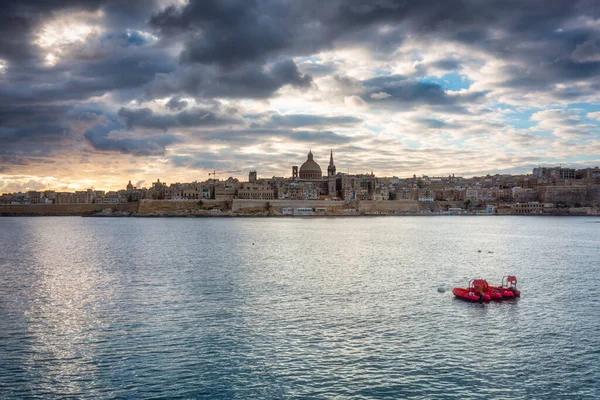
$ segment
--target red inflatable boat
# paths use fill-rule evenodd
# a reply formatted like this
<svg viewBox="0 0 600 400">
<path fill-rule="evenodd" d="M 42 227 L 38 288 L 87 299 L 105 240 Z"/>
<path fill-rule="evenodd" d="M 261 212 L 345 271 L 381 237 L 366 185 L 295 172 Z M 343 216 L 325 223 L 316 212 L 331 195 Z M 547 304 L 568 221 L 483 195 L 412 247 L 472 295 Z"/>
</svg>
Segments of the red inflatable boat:
<svg viewBox="0 0 600 400">
<path fill-rule="evenodd" d="M 517 288 L 517 278 L 514 276 L 504 276 L 500 287 L 496 287 L 502 290 L 503 297 L 508 298 L 520 297 L 520 292 Z"/>
<path fill-rule="evenodd" d="M 490 301 L 492 297 L 489 292 L 489 286 L 487 281 L 482 279 L 476 279 L 470 281 L 467 288 L 454 288 L 452 292 L 457 298 L 468 301 L 477 302 Z"/>
<path fill-rule="evenodd" d="M 502 282 L 500 286 L 490 286 L 490 290 L 495 291 L 501 293 L 503 299 L 511 299 L 515 297 L 520 297 L 520 292 L 517 288 L 517 278 L 514 276 L 506 276 L 502 278 Z"/>
</svg>

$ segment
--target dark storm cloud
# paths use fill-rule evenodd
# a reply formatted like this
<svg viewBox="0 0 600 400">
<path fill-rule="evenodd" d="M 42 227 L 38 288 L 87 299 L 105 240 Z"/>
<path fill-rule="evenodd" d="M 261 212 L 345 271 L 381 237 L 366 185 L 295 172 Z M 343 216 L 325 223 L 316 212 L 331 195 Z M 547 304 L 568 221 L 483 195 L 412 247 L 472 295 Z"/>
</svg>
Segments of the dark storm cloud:
<svg viewBox="0 0 600 400">
<path fill-rule="evenodd" d="M 308 74 L 301 74 L 293 60 L 283 60 L 271 66 L 251 65 L 245 65 L 233 70 L 224 70 L 208 66 L 193 66 L 183 67 L 171 74 L 162 74 L 150 84 L 145 87 L 146 96 L 150 99 L 158 97 L 164 97 L 180 93 L 199 98 L 268 98 L 283 86 L 288 85 L 298 88 L 309 88 L 312 84 L 312 77 Z"/>
<path fill-rule="evenodd" d="M 485 96 L 486 92 L 475 92 L 463 94 L 450 94 L 443 89 L 438 83 L 430 82 L 425 82 L 406 78 L 398 75 L 392 75 L 370 79 L 361 82 L 366 91 L 365 96 L 365 100 L 370 102 L 389 103 L 398 103 L 414 105 L 420 105 L 424 104 L 438 106 L 450 106 L 462 103 L 473 102 L 478 100 Z"/>
<path fill-rule="evenodd" d="M 254 129 L 258 132 L 268 132 L 269 129 L 284 128 L 294 129 L 299 128 L 315 128 L 329 126 L 353 126 L 363 122 L 361 118 L 350 116 L 329 116 L 310 114 L 290 114 L 284 115 L 271 113 L 246 115 L 242 117 L 235 116 L 235 110 L 222 111 L 217 108 L 212 109 L 196 108 L 172 114 L 156 114 L 150 108 L 135 109 L 122 108 L 118 111 L 118 117 L 128 130 L 139 128 L 165 130 L 175 128 L 212 128 L 227 125 L 232 126 L 245 124 L 249 122 L 250 129 Z"/>
<path fill-rule="evenodd" d="M 147 49 L 141 49 L 133 52 L 115 52 L 100 60 L 81 60 L 71 62 L 68 68 L 46 69 L 31 70 L 29 73 L 9 70 L 8 76 L 13 78 L 0 88 L 0 103 L 48 103 L 60 101 L 79 100 L 86 100 L 94 96 L 99 96 L 113 91 L 134 89 L 153 80 L 157 74 L 170 72 L 174 70 L 174 64 L 160 52 Z"/>
<path fill-rule="evenodd" d="M 118 123 L 110 123 L 108 124 L 99 124 L 85 132 L 85 137 L 94 149 L 102 151 L 115 151 L 138 156 L 159 155 L 164 155 L 168 146 L 182 141 L 181 137 L 171 134 L 165 134 L 145 137 L 143 138 L 114 138 L 109 135 L 114 131 L 117 131 L 123 127 Z"/>
<path fill-rule="evenodd" d="M 142 55 L 149 63 L 136 59 L 104 60 L 75 67 L 69 79 L 46 90 L 3 90 L 4 97 L 24 97 L 29 100 L 38 95 L 42 100 L 53 96 L 58 100 L 83 98 L 122 88 L 134 88 L 148 83 L 157 74 L 173 73 L 162 91 L 175 95 L 180 92 L 207 97 L 269 97 L 282 86 L 289 84 L 300 87 L 308 87 L 312 81 L 310 75 L 301 75 L 290 57 L 311 54 L 351 38 L 352 42 L 393 49 L 402 43 L 406 35 L 418 35 L 455 40 L 513 61 L 516 65 L 535 66 L 535 70 L 511 70 L 506 85 L 515 87 L 522 84 L 543 88 L 567 80 L 596 78 L 600 71 L 597 56 L 598 31 L 586 26 L 560 31 L 564 24 L 581 16 L 598 17 L 600 8 L 596 1 L 515 1 L 466 2 L 461 0 L 408 2 L 404 1 L 330 1 L 282 2 L 274 0 L 191 1 L 180 8 L 173 6 L 158 11 L 155 2 L 74 1 L 22 2 L 7 6 L 1 15 L 0 58 L 13 61 L 39 58 L 39 51 L 32 47 L 33 33 L 45 16 L 58 11 L 83 9 L 92 11 L 102 9 L 106 15 L 105 22 L 115 30 L 108 35 L 119 36 L 127 29 L 147 27 L 146 22 L 163 36 L 163 47 L 170 39 L 184 40 L 184 48 L 180 55 L 181 62 L 202 67 L 177 70 L 172 66 L 160 66 L 158 61 L 170 58 L 155 47 L 156 59 L 149 52 Z M 433 66 L 447 70 L 459 69 L 459 62 L 454 60 L 439 60 Z M 126 39 L 129 44 L 143 45 L 147 40 L 132 29 Z M 45 83 L 53 82 L 55 77 L 48 74 Z M 384 33 L 378 29 L 384 24 L 389 27 Z M 269 70 L 269 61 L 276 65 Z M 532 46 L 520 46 L 524 41 Z"/>
<path fill-rule="evenodd" d="M 515 67 L 505 68 L 504 72 L 510 78 L 500 84 L 501 86 L 508 87 L 527 88 L 531 89 L 549 87 L 559 82 L 564 83 L 586 79 L 592 79 L 600 76 L 600 61 L 588 62 L 577 62 L 566 60 L 556 60 L 550 65 L 538 70 L 538 73 L 531 73 L 527 67 Z"/>
<path fill-rule="evenodd" d="M 291 9 L 280 3 L 273 1 L 236 0 L 230 1 L 207 0 L 190 2 L 181 9 L 171 6 L 151 18 L 150 24 L 165 33 L 201 32 L 201 36 L 193 35 L 187 40 L 185 49 L 181 54 L 182 61 L 210 64 L 214 63 L 228 67 L 248 62 L 263 61 L 270 55 L 290 47 L 295 29 L 300 21 L 290 21 Z"/>
<path fill-rule="evenodd" d="M 324 126 L 351 126 L 356 125 L 362 122 L 361 118 L 350 116 L 328 116 L 308 114 L 290 114 L 286 115 L 274 114 L 261 123 L 254 123 L 250 126 L 260 128 L 274 128 L 278 127 L 287 128 L 315 127 Z"/>
<path fill-rule="evenodd" d="M 179 111 L 187 107 L 188 103 L 187 101 L 181 100 L 180 96 L 176 96 L 172 98 L 165 104 L 166 109 L 167 108 L 173 111 Z"/>
<path fill-rule="evenodd" d="M 226 142 L 232 144 L 256 144 L 258 140 L 273 140 L 271 139 L 288 140 L 298 142 L 328 144 L 337 144 L 337 145 L 349 143 L 356 140 L 359 136 L 349 136 L 341 135 L 329 130 L 319 130 L 313 131 L 303 130 L 275 129 L 242 129 L 238 130 L 214 131 L 201 135 L 201 140 L 211 142 Z"/>
<path fill-rule="evenodd" d="M 14 129 L 6 128 L 0 128 L 0 139 L 9 141 L 20 140 L 26 138 L 38 136 L 41 137 L 46 137 L 54 135 L 61 135 L 70 130 L 70 126 L 53 125 L 45 124 L 31 127 Z"/>
<path fill-rule="evenodd" d="M 453 70 L 458 70 L 462 67 L 460 61 L 451 59 L 445 59 L 443 60 L 439 60 L 435 62 L 434 61 L 431 65 L 437 68 L 444 70 L 452 71 Z"/>
<path fill-rule="evenodd" d="M 68 108 L 63 106 L 6 106 L 0 105 L 0 163 L 6 166 L 15 165 L 26 165 L 32 162 L 45 162 L 47 157 L 52 155 L 61 149 L 63 141 L 72 137 L 70 122 L 71 118 L 68 113 Z"/>
<path fill-rule="evenodd" d="M 33 28 L 36 22 L 29 19 L 21 15 L 2 12 L 0 15 L 0 58 L 12 62 L 21 62 L 35 58 L 35 51 L 31 42 L 33 42 Z"/>
<path fill-rule="evenodd" d="M 152 110 L 148 108 L 134 110 L 126 108 L 120 108 L 118 115 L 128 129 L 140 128 L 157 129 L 165 130 L 177 127 L 185 128 L 194 127 L 213 127 L 239 124 L 240 120 L 220 115 L 211 110 L 196 108 L 188 111 L 184 111 L 174 114 L 154 114 Z"/>
<path fill-rule="evenodd" d="M 600 72 L 596 63 L 600 60 L 589 55 L 598 51 L 598 31 L 589 25 L 569 30 L 564 26 L 582 16 L 598 18 L 600 14 L 600 4 L 596 1 L 533 0 L 526 2 L 511 0 L 506 1 L 468 2 L 462 0 L 432 1 L 332 1 L 282 2 L 265 0 L 220 2 L 216 1 L 190 2 L 182 8 L 170 7 L 154 15 L 149 23 L 166 35 L 180 34 L 189 35 L 180 59 L 186 63 L 197 63 L 228 68 L 247 63 L 263 63 L 272 58 L 294 55 L 308 55 L 339 43 L 366 44 L 375 49 L 381 47 L 385 52 L 394 51 L 408 35 L 457 41 L 510 61 L 516 65 L 533 67 L 513 76 L 509 75 L 505 85 L 517 88 L 523 82 L 540 90 L 546 90 L 554 84 L 575 79 L 597 77 Z M 460 62 L 455 60 L 440 60 L 432 65 L 438 69 L 455 70 L 460 68 Z M 378 28 L 383 25 L 388 26 L 384 32 Z"/>
<path fill-rule="evenodd" d="M 311 75 L 302 75 L 290 57 L 310 54 L 348 40 L 377 47 L 384 44 L 391 49 L 401 44 L 406 35 L 420 35 L 458 41 L 515 62 L 512 69 L 507 69 L 505 86 L 516 87 L 520 85 L 543 89 L 560 82 L 597 77 L 600 72 L 598 53 L 598 31 L 589 27 L 560 31 L 562 26 L 580 16 L 598 17 L 600 7 L 594 7 L 595 1 L 507 1 L 469 2 L 450 0 L 442 2 L 422 1 L 417 2 L 395 1 L 364 2 L 360 1 L 332 1 L 282 2 L 273 0 L 233 1 L 191 1 L 181 8 L 172 6 L 158 11 L 155 2 L 71 1 L 23 2 L 7 6 L 1 15 L 0 57 L 8 61 L 9 75 L 20 76 L 0 92 L 1 100 L 40 101 L 83 99 L 116 90 L 137 88 L 149 84 L 159 73 L 160 79 L 146 89 L 152 94 L 173 96 L 184 93 L 197 97 L 267 98 L 284 85 L 310 87 Z M 94 62 L 70 64 L 68 78 L 49 73 L 29 77 L 34 84 L 27 88 L 27 76 L 17 74 L 24 59 L 42 61 L 39 52 L 32 43 L 34 31 L 51 12 L 79 10 L 104 10 L 107 26 L 113 29 L 106 37 L 121 37 L 129 45 L 144 46 L 148 40 L 134 29 L 152 26 L 163 37 L 162 45 L 145 52 L 98 59 Z M 179 58 L 185 64 L 175 69 L 175 60 L 161 51 L 171 39 L 184 40 L 184 48 Z M 455 70 L 461 67 L 458 60 L 442 60 L 432 63 L 435 68 Z M 404 92 L 424 90 L 433 93 L 437 88 L 421 86 Z M 384 24 L 389 27 L 384 33 L 377 29 Z M 313 67 L 309 65 L 303 70 L 310 72 Z"/>
</svg>

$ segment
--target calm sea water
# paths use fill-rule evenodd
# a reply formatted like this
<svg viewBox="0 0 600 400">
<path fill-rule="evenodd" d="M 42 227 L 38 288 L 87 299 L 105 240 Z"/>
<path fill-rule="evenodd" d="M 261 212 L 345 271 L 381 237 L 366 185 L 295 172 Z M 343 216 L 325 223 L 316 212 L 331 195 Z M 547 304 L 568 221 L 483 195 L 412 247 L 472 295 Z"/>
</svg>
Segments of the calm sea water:
<svg viewBox="0 0 600 400">
<path fill-rule="evenodd" d="M 385 217 L 257 219 L 162 219 L 50 217 L 0 218 L 0 398 L 40 397 L 131 398 L 283 399 L 442 398 L 531 399 L 600 398 L 600 227 L 599 218 L 479 217 Z M 522 295 L 521 300 L 483 305 L 464 303 L 437 289 L 465 285 L 470 278 L 483 277 L 497 284 L 506 274 L 517 274 Z"/>
</svg>

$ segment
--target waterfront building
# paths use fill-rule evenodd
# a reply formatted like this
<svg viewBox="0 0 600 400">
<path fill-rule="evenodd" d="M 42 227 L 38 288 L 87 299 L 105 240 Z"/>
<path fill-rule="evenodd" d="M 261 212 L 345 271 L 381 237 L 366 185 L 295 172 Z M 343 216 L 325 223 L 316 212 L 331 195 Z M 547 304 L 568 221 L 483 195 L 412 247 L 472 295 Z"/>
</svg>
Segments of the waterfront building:
<svg viewBox="0 0 600 400">
<path fill-rule="evenodd" d="M 27 194 L 28 199 L 29 197 L 30 204 L 39 204 L 44 203 L 43 197 L 43 193 L 42 192 L 34 191 L 28 191 Z"/>
<path fill-rule="evenodd" d="M 423 188 L 419 189 L 418 196 L 418 201 L 421 202 L 431 202 L 435 201 L 435 199 L 433 194 L 429 188 L 427 187 L 428 188 Z"/>
<path fill-rule="evenodd" d="M 255 183 L 257 180 L 257 171 L 255 170 L 253 170 L 249 172 L 249 183 Z"/>
<path fill-rule="evenodd" d="M 188 184 L 184 184 L 181 190 L 181 193 L 183 200 L 198 200 L 203 198 L 203 190 L 204 188 L 202 184 L 203 183 L 193 182 Z"/>
<path fill-rule="evenodd" d="M 516 214 L 543 214 L 544 204 L 540 203 L 536 201 L 537 202 L 517 203 L 512 205 L 511 209 L 511 213 Z"/>
<path fill-rule="evenodd" d="M 389 200 L 390 197 L 388 188 L 385 186 L 381 186 L 376 188 L 373 194 L 373 198 L 371 199 L 378 201 Z"/>
<path fill-rule="evenodd" d="M 237 199 L 263 200 L 274 200 L 276 191 L 267 185 L 263 183 L 258 182 L 255 180 L 254 182 L 244 183 L 237 193 Z"/>
<path fill-rule="evenodd" d="M 290 182 L 283 182 L 277 189 L 277 194 L 276 198 L 280 200 L 319 200 L 320 196 L 321 188 L 312 181 L 294 181 Z"/>
</svg>

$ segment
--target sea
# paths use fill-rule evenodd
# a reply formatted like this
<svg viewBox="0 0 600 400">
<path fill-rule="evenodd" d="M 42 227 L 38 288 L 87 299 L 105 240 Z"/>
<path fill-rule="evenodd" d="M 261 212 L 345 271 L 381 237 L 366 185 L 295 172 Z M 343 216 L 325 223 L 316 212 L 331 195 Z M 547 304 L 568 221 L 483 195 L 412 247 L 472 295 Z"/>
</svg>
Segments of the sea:
<svg viewBox="0 0 600 400">
<path fill-rule="evenodd" d="M 214 399 L 600 399 L 600 217 L 487 216 L 374 217 L 181 218 L 0 217 L 0 399 L 37 398 Z M 521 299 L 484 304 L 469 303 L 453 298 L 452 287 L 465 287 L 472 278 L 483 278 L 496 285 L 507 275 L 517 276 Z"/>
</svg>

